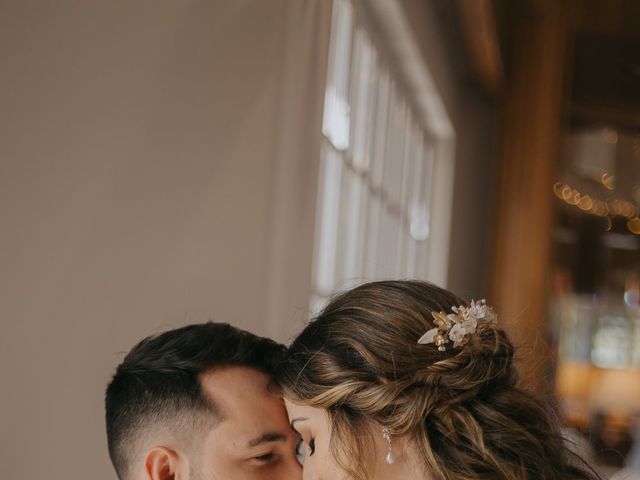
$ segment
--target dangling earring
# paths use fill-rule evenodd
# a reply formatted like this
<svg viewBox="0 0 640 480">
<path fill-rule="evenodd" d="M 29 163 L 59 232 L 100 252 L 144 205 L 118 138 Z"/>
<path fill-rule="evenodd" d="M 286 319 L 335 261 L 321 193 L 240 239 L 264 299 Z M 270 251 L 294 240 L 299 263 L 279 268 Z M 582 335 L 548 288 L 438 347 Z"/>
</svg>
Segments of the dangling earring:
<svg viewBox="0 0 640 480">
<path fill-rule="evenodd" d="M 384 427 L 382 431 L 383 435 L 383 437 L 387 442 L 388 446 L 388 450 L 386 455 L 385 458 L 386 463 L 390 465 L 394 463 L 395 459 L 392 452 L 392 443 L 390 433 L 388 429 L 389 428 Z"/>
</svg>

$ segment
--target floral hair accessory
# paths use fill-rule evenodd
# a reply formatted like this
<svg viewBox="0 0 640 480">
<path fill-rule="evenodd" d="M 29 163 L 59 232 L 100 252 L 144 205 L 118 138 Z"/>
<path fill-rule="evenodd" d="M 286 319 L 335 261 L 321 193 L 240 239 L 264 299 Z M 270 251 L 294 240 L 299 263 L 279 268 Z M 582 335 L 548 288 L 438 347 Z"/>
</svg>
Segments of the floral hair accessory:
<svg viewBox="0 0 640 480">
<path fill-rule="evenodd" d="M 483 299 L 477 302 L 472 300 L 470 306 L 460 306 L 451 308 L 453 313 L 448 314 L 444 312 L 432 312 L 436 327 L 425 333 L 418 341 L 419 344 L 435 344 L 440 352 L 446 350 L 445 345 L 452 340 L 454 348 L 462 347 L 469 341 L 470 337 L 476 332 L 479 322 L 491 324 L 496 324 L 497 318 L 491 307 L 486 306 L 486 301 Z"/>
</svg>

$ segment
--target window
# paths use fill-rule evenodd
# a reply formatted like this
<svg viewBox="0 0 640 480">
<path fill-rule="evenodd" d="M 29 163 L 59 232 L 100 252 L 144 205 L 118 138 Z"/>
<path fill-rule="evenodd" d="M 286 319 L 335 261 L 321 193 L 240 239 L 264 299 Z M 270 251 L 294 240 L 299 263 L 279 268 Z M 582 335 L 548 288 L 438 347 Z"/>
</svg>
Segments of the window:
<svg viewBox="0 0 640 480">
<path fill-rule="evenodd" d="M 334 4 L 322 133 L 323 138 L 315 245 L 312 310 L 316 311 L 334 291 L 350 287 L 363 281 L 386 278 L 428 278 L 430 224 L 437 137 L 424 127 L 402 84 L 402 79 L 395 76 L 381 50 L 376 48 L 363 6 L 348 0 L 336 0 Z"/>
</svg>

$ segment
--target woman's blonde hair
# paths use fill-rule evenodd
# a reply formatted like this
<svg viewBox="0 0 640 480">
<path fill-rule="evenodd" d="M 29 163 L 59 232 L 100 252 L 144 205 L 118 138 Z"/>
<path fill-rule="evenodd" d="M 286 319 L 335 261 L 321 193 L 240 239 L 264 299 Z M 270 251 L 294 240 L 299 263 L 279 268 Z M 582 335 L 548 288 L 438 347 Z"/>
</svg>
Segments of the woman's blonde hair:
<svg viewBox="0 0 640 480">
<path fill-rule="evenodd" d="M 513 364 L 514 348 L 502 330 L 494 326 L 479 329 L 465 346 L 440 352 L 434 345 L 419 345 L 416 340 L 434 326 L 432 312 L 451 312 L 452 307 L 466 304 L 450 292 L 430 284 L 418 281 L 385 281 L 364 284 L 334 298 L 292 343 L 279 375 L 279 381 L 286 396 L 295 402 L 327 410 L 332 423 L 331 449 L 339 464 L 353 479 L 367 479 L 366 460 L 370 454 L 370 439 L 366 433 L 368 426 L 375 424 L 388 428 L 392 435 L 408 435 L 414 440 L 425 467 L 433 480 L 542 480 L 594 479 L 598 476 L 568 449 L 548 408 L 529 393 L 518 388 L 516 371 Z"/>
</svg>

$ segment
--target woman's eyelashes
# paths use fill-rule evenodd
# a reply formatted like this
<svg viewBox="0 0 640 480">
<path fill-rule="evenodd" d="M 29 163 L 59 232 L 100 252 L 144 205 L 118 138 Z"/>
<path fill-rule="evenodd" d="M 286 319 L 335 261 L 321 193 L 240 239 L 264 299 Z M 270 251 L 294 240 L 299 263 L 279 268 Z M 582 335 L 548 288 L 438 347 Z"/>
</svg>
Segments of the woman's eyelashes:
<svg viewBox="0 0 640 480">
<path fill-rule="evenodd" d="M 311 456 L 314 454 L 315 450 L 315 438 L 311 438 L 308 445 L 308 455 Z"/>
</svg>

